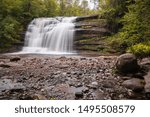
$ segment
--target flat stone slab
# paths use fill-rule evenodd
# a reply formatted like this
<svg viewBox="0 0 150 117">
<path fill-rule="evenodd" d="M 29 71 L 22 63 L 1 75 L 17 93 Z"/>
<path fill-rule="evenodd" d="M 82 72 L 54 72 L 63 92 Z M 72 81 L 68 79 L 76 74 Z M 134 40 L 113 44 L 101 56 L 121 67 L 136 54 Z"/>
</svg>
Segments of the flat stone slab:
<svg viewBox="0 0 150 117">
<path fill-rule="evenodd" d="M 140 79 L 134 78 L 132 78 L 132 79 L 124 81 L 123 83 L 123 87 L 124 86 L 127 88 L 132 90 L 136 92 L 142 91 L 144 88 L 144 81 Z"/>
<path fill-rule="evenodd" d="M 14 82 L 10 79 L 1 79 L 0 82 L 0 92 L 8 91 L 12 91 L 13 90 L 14 91 L 23 90 L 26 88 L 20 83 L 16 83 Z"/>
</svg>

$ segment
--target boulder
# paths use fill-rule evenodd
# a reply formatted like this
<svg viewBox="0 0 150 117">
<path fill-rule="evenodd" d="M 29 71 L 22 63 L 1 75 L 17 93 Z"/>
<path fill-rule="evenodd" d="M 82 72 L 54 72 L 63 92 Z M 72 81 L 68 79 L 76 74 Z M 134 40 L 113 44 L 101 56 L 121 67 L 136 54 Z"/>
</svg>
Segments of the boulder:
<svg viewBox="0 0 150 117">
<path fill-rule="evenodd" d="M 127 53 L 128 54 L 124 54 L 118 57 L 116 63 L 116 68 L 119 72 L 124 73 L 130 73 L 137 72 L 139 70 L 140 66 L 139 66 L 136 58 L 133 54 Z"/>
<path fill-rule="evenodd" d="M 140 65 L 143 70 L 147 73 L 150 69 L 150 58 L 144 58 L 140 61 Z"/>
<path fill-rule="evenodd" d="M 129 89 L 134 90 L 132 91 L 138 92 L 142 91 L 144 88 L 144 80 L 139 79 L 135 78 L 132 78 L 132 79 L 124 81 L 122 85 Z"/>
<path fill-rule="evenodd" d="M 147 74 L 147 75 L 144 76 L 145 82 L 146 82 L 145 87 L 145 89 L 146 97 L 150 98 L 150 70 Z"/>
</svg>

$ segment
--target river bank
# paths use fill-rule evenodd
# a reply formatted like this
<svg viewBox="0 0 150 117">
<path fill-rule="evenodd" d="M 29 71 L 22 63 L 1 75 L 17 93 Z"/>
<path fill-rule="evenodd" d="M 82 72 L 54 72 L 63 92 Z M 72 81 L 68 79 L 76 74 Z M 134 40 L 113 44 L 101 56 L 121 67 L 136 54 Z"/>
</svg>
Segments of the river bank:
<svg viewBox="0 0 150 117">
<path fill-rule="evenodd" d="M 0 55 L 0 99 L 41 99 L 39 100 L 48 99 L 58 99 L 62 100 L 67 99 L 67 100 L 74 99 L 89 99 L 93 100 L 106 99 L 118 99 L 116 100 L 125 99 L 146 99 L 142 92 L 140 93 L 136 93 L 131 90 L 125 88 L 122 84 L 124 80 L 123 80 L 122 76 L 115 74 L 114 66 L 117 56 L 98 56 L 94 57 L 84 56 L 59 56 L 37 55 Z"/>
</svg>

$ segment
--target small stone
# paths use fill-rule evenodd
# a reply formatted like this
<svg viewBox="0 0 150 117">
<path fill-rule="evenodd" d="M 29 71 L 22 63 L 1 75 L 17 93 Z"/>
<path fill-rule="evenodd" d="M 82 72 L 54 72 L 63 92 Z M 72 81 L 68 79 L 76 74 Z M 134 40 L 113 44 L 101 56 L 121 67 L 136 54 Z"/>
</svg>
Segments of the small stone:
<svg viewBox="0 0 150 117">
<path fill-rule="evenodd" d="M 72 75 L 77 75 L 77 72 L 71 72 Z"/>
<path fill-rule="evenodd" d="M 75 86 L 78 87 L 82 87 L 83 86 L 82 83 L 79 83 Z"/>
<path fill-rule="evenodd" d="M 92 82 L 92 85 L 98 86 L 98 82 Z"/>
<path fill-rule="evenodd" d="M 46 97 L 40 94 L 35 94 L 31 97 L 35 100 L 46 100 Z"/>
<path fill-rule="evenodd" d="M 72 72 L 67 72 L 68 75 L 72 74 L 70 73 Z"/>
<path fill-rule="evenodd" d="M 61 73 L 65 76 L 68 74 L 66 73 Z"/>
<path fill-rule="evenodd" d="M 85 93 L 88 93 L 89 91 L 89 87 L 88 89 L 87 87 L 83 89 L 84 94 Z"/>
<path fill-rule="evenodd" d="M 98 85 L 98 82 L 92 82 L 89 86 L 90 88 L 97 89 Z"/>
<path fill-rule="evenodd" d="M 101 69 L 97 71 L 99 71 L 99 73 L 103 73 L 105 71 Z"/>
<path fill-rule="evenodd" d="M 83 92 L 81 91 L 77 91 L 76 93 L 75 91 L 75 96 L 78 98 L 83 98 Z"/>
<path fill-rule="evenodd" d="M 82 72 L 80 72 L 77 74 L 81 76 L 82 74 Z"/>
<path fill-rule="evenodd" d="M 86 58 L 80 58 L 80 60 L 86 60 Z"/>
<path fill-rule="evenodd" d="M 41 92 L 44 92 L 46 90 L 42 89 L 41 88 Z"/>
</svg>

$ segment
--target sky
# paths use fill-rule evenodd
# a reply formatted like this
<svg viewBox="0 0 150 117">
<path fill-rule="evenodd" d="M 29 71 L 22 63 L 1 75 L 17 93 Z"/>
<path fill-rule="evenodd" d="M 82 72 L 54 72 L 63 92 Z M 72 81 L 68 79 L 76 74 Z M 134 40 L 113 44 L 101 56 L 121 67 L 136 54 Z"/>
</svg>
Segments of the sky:
<svg viewBox="0 0 150 117">
<path fill-rule="evenodd" d="M 94 8 L 94 4 L 91 2 L 89 1 L 91 0 L 87 0 L 90 8 L 93 9 Z M 81 1 L 83 0 L 79 0 Z"/>
<path fill-rule="evenodd" d="M 87 0 L 89 4 L 89 7 L 92 8 L 94 7 L 94 5 L 91 1 L 90 3 L 90 0 Z"/>
</svg>

